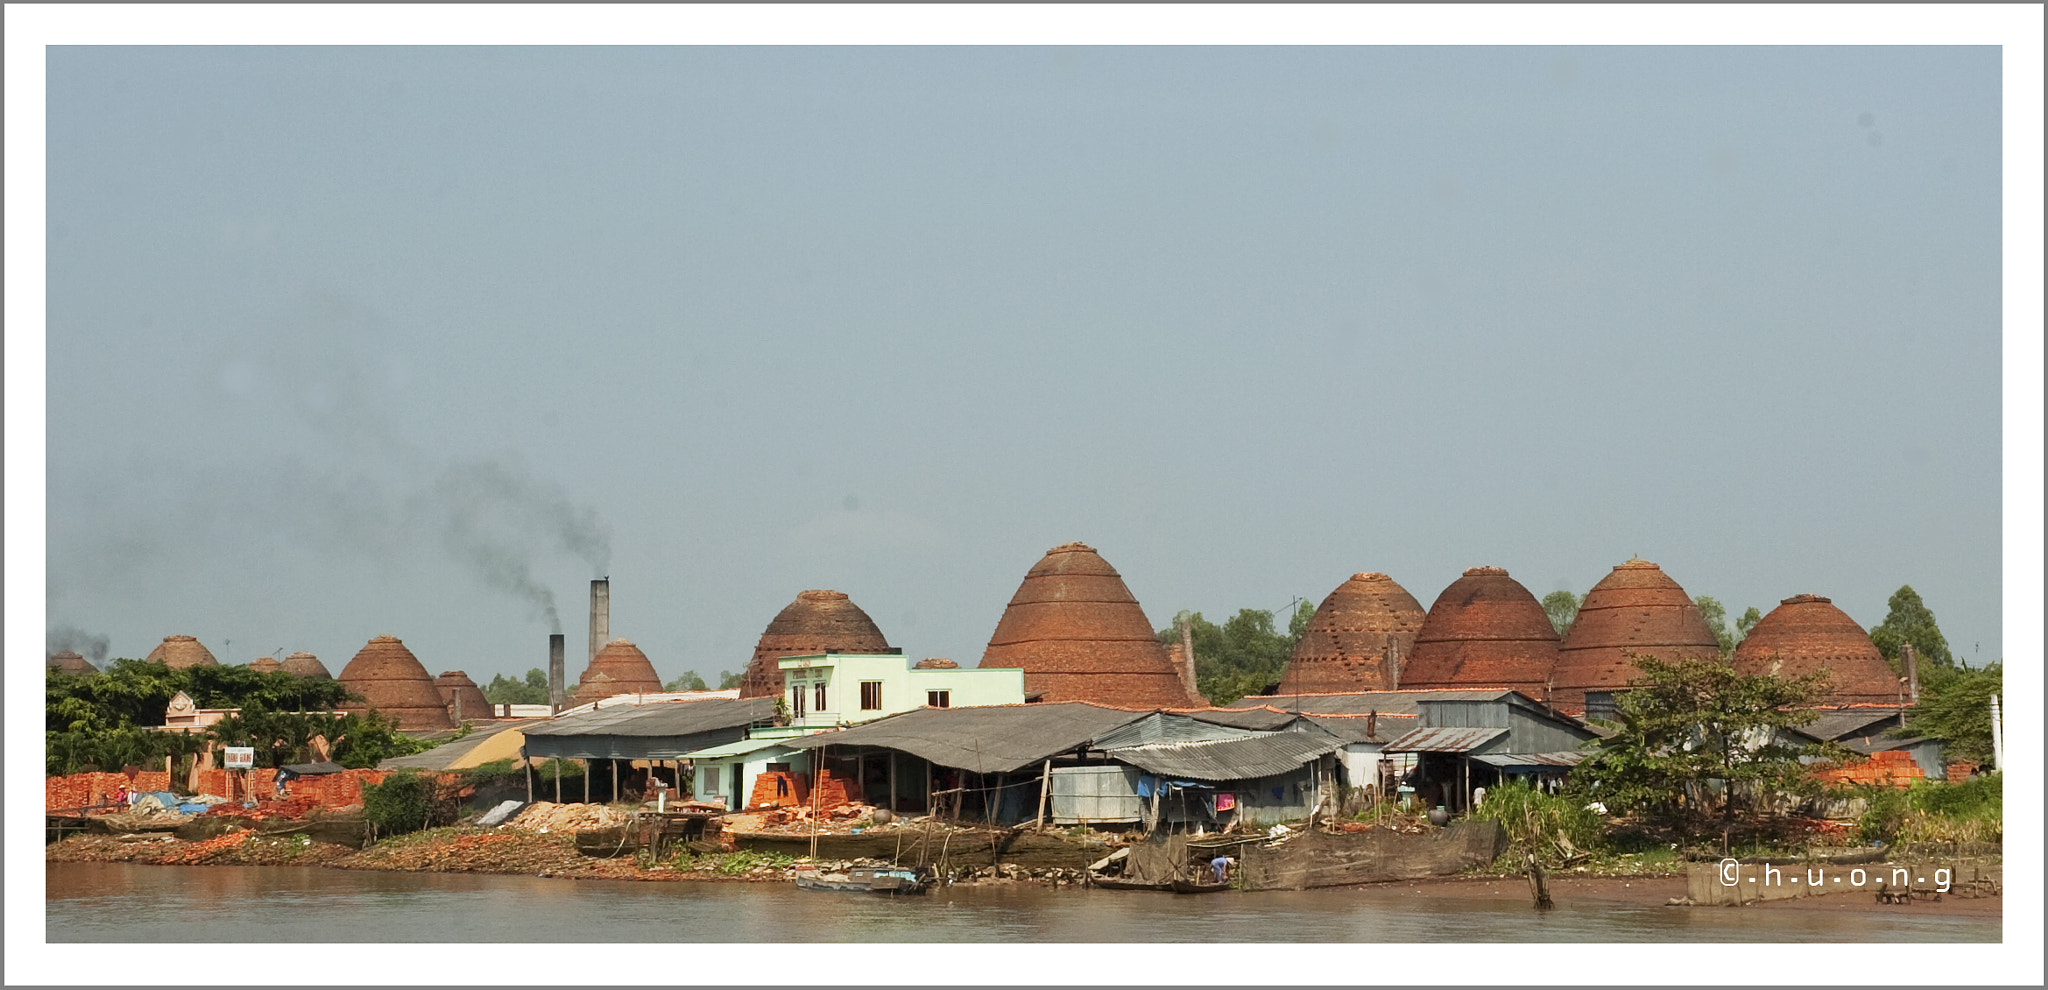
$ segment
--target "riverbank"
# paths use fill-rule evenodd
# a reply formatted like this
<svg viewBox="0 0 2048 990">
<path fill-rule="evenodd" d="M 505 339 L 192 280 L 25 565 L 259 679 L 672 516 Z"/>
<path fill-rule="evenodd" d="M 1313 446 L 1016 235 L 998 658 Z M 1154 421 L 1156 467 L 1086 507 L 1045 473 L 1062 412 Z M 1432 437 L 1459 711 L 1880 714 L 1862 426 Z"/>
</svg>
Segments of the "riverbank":
<svg viewBox="0 0 2048 990">
<path fill-rule="evenodd" d="M 196 866 L 313 866 L 345 870 L 408 873 L 467 873 L 579 880 L 789 884 L 798 858 L 749 851 L 682 857 L 660 864 L 632 855 L 600 859 L 577 852 L 572 833 L 449 826 L 387 839 L 359 850 L 294 835 L 278 836 L 238 830 L 195 842 L 165 834 L 74 836 L 46 847 L 46 861 Z M 1632 874 L 1627 863 L 1602 863 L 1599 875 L 1562 872 L 1550 877 L 1550 893 L 1561 906 L 1577 903 L 1662 907 L 1686 894 L 1684 872 L 1661 860 L 1639 864 Z M 1419 879 L 1341 888 L 1368 900 L 1441 902 L 1447 906 L 1480 902 L 1526 903 L 1530 897 L 1526 880 L 1518 876 L 1496 875 Z M 1761 910 L 1973 917 L 2001 917 L 2001 898 L 1955 898 L 1882 906 L 1866 895 L 1844 894 L 1752 905 Z M 1027 867 L 962 866 L 955 874 L 953 886 L 999 886 L 1081 887 L 1076 871 Z"/>
</svg>

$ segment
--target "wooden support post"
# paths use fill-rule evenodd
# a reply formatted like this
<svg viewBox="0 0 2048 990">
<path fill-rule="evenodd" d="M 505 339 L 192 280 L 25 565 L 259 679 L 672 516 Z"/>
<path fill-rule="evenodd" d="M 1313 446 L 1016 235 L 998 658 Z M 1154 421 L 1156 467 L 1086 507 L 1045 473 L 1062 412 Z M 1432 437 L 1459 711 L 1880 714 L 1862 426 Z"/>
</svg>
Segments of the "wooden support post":
<svg viewBox="0 0 2048 990">
<path fill-rule="evenodd" d="M 1535 855 L 1524 851 L 1525 865 L 1531 889 L 1534 906 L 1537 910 L 1549 910 L 1555 906 L 1548 891 L 1545 875 Z"/>
<path fill-rule="evenodd" d="M 897 810 L 897 772 L 898 754 L 893 750 L 889 750 L 887 757 L 887 791 L 888 803 L 886 807 L 893 815 Z"/>
<path fill-rule="evenodd" d="M 525 767 L 526 799 L 528 804 L 532 804 L 534 797 L 534 770 L 530 759 L 523 745 L 520 752 L 521 760 Z"/>
<path fill-rule="evenodd" d="M 583 763 L 583 782 L 584 786 L 583 803 L 590 803 L 591 796 L 590 789 L 590 783 L 595 760 L 585 759 Z"/>
<path fill-rule="evenodd" d="M 614 758 L 608 761 L 610 767 L 612 779 L 612 803 L 620 802 L 620 779 L 621 775 L 620 761 Z"/>
<path fill-rule="evenodd" d="M 1045 822 L 1047 805 L 1049 800 L 1049 785 L 1051 765 L 1051 758 L 1045 761 L 1041 779 L 1041 785 L 1037 811 L 1034 822 L 1034 831 L 1043 832 Z"/>
<path fill-rule="evenodd" d="M 556 804 L 562 803 L 562 797 L 560 775 L 561 767 L 560 758 L 556 757 L 551 760 L 551 765 L 554 771 L 554 800 Z"/>
</svg>

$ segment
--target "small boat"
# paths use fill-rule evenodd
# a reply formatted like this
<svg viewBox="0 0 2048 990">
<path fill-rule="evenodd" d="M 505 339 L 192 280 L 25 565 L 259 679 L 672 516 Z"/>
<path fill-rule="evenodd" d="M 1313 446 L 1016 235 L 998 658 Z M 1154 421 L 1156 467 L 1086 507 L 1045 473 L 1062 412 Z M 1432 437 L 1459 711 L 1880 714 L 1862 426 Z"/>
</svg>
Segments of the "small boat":
<svg viewBox="0 0 2048 990">
<path fill-rule="evenodd" d="M 1112 890 L 1168 891 L 1173 889 L 1173 881 L 1150 881 L 1111 876 L 1104 876 L 1090 873 L 1084 880 L 1089 887 Z"/>
<path fill-rule="evenodd" d="M 1197 894 L 1218 892 L 1232 889 L 1232 885 L 1227 881 L 1221 882 L 1178 879 L 1171 882 L 1171 888 L 1175 893 L 1184 894 Z"/>
<path fill-rule="evenodd" d="M 799 866 L 796 870 L 796 883 L 800 890 L 886 894 L 924 894 L 934 885 L 935 877 L 929 868 L 912 869 L 897 867 L 856 867 L 841 871 L 824 872 L 813 866 Z"/>
</svg>

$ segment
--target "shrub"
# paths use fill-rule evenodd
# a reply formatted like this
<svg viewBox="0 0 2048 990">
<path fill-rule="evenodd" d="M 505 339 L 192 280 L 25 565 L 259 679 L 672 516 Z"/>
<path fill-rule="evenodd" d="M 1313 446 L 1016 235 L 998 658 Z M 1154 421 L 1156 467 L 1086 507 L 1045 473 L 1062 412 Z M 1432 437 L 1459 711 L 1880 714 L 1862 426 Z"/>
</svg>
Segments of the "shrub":
<svg viewBox="0 0 2048 990">
<path fill-rule="evenodd" d="M 1598 815 L 1588 810 L 1576 795 L 1544 793 L 1526 784 L 1509 782 L 1487 789 L 1483 803 L 1471 812 L 1470 819 L 1500 821 L 1514 849 L 1535 852 L 1540 856 L 1555 861 L 1563 857 L 1557 838 L 1561 835 L 1574 847 L 1583 852 L 1597 851 L 1603 844 L 1604 823 Z"/>
<path fill-rule="evenodd" d="M 435 807 L 438 788 L 433 780 L 415 771 L 398 771 L 378 784 L 365 784 L 363 791 L 363 811 L 365 818 L 374 824 L 380 834 L 393 835 L 409 833 L 427 827 Z"/>
</svg>

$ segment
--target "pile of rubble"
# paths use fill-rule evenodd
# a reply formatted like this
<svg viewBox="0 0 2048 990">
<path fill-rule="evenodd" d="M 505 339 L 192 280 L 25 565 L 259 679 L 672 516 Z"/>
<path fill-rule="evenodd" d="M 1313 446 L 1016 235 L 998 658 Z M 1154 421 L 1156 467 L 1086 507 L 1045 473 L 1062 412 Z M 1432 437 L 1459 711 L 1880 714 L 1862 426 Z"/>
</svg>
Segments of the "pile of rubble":
<svg viewBox="0 0 2048 990">
<path fill-rule="evenodd" d="M 811 809 L 804 807 L 786 807 L 751 810 L 725 815 L 725 828 L 729 831 L 800 835 L 819 834 L 851 834 L 857 831 L 884 830 L 912 827 L 923 830 L 927 820 L 922 817 L 906 820 L 891 817 L 887 824 L 878 824 L 875 820 L 878 809 L 874 806 L 860 803 L 851 803 L 822 811 L 813 817 Z M 938 830 L 944 830 L 952 826 L 939 825 Z"/>
<path fill-rule="evenodd" d="M 507 822 L 504 826 L 542 833 L 583 830 L 612 827 L 627 824 L 631 817 L 628 812 L 602 804 L 556 803 L 537 800 Z"/>
</svg>

